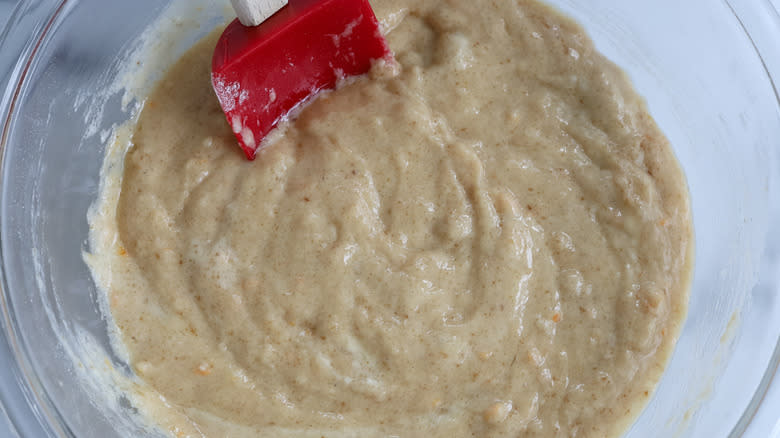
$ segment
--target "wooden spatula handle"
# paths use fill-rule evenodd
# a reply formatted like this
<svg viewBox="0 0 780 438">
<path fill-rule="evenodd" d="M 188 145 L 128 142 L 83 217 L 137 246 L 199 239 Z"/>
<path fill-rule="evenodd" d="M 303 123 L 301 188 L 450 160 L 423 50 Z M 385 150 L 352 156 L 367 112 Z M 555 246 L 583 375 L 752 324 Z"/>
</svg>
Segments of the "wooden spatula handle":
<svg viewBox="0 0 780 438">
<path fill-rule="evenodd" d="M 230 0 L 240 21 L 245 26 L 256 26 L 260 24 L 279 10 L 289 3 L 287 0 Z"/>
</svg>

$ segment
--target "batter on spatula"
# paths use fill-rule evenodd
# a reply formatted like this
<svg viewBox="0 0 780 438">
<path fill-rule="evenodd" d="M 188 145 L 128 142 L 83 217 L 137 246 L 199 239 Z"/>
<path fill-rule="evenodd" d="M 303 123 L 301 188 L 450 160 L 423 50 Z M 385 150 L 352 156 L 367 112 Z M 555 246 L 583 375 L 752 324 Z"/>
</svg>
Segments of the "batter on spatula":
<svg viewBox="0 0 780 438">
<path fill-rule="evenodd" d="M 650 398 L 671 353 L 686 312 L 693 243 L 687 184 L 670 146 L 625 75 L 599 53 L 578 25 L 533 0 L 377 0 L 373 4 L 399 65 L 396 72 L 378 71 L 316 101 L 251 162 L 244 159 L 208 83 L 214 37 L 198 43 L 165 75 L 140 116 L 121 175 L 121 192 L 101 198 L 116 203 L 116 220 L 91 219 L 102 236 L 117 238 L 111 252 L 93 255 L 96 272 L 110 272 L 111 285 L 104 284 L 114 320 L 142 384 L 137 400 L 164 400 L 150 416 L 173 435 L 301 437 L 610 437 L 622 433 Z"/>
</svg>

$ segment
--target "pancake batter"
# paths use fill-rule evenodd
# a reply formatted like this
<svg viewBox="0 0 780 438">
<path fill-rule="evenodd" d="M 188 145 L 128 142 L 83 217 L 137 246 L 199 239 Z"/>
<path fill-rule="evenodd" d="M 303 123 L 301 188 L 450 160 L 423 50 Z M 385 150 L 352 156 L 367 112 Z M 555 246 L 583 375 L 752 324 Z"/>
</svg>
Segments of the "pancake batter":
<svg viewBox="0 0 780 438">
<path fill-rule="evenodd" d="M 195 46 L 168 72 L 144 106 L 121 174 L 121 192 L 102 201 L 115 202 L 116 220 L 91 219 L 97 233 L 118 236 L 111 254 L 98 254 L 94 268 L 107 294 L 112 315 L 142 386 L 138 398 L 162 400 L 150 415 L 173 435 L 212 436 L 600 437 L 620 435 L 646 404 L 666 364 L 686 312 L 692 255 L 691 220 L 685 179 L 669 145 L 624 74 L 601 55 L 578 25 L 534 0 L 378 0 L 373 3 L 400 66 L 394 71 L 379 67 L 371 75 L 317 100 L 253 162 L 245 160 L 210 88 L 209 69 L 216 34 Z"/>
</svg>

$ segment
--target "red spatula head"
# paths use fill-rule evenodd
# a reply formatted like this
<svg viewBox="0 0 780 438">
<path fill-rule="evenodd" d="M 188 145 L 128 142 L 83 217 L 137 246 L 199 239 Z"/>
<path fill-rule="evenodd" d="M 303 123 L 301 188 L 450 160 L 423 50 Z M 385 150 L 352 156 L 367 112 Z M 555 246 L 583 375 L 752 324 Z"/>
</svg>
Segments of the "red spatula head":
<svg viewBox="0 0 780 438">
<path fill-rule="evenodd" d="M 376 59 L 392 60 L 392 55 L 380 31 L 378 22 L 367 0 L 290 0 L 289 4 L 258 26 L 245 28 L 237 19 L 227 27 L 218 42 L 212 62 L 212 82 L 223 111 L 248 159 L 253 160 L 263 138 L 296 107 L 323 90 L 335 88 L 340 78 L 367 73 Z"/>
</svg>

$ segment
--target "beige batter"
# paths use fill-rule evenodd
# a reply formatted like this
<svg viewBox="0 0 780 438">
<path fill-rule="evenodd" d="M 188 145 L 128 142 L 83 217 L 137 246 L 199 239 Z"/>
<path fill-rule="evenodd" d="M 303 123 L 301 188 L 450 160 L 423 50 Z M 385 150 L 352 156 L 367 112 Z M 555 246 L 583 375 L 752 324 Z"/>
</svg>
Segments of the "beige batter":
<svg viewBox="0 0 780 438">
<path fill-rule="evenodd" d="M 145 104 L 124 164 L 115 222 L 92 222 L 117 231 L 115 254 L 98 254 L 113 316 L 147 398 L 163 397 L 151 415 L 174 435 L 298 437 L 603 437 L 621 434 L 648 400 L 672 350 L 686 310 L 692 251 L 691 222 L 686 182 L 671 149 L 624 74 L 596 51 L 581 27 L 533 0 L 378 0 L 373 3 L 400 65 L 397 74 L 375 74 L 317 100 L 252 163 L 244 158 L 212 92 L 208 75 L 215 37 L 199 43 L 171 69 Z"/>
</svg>

